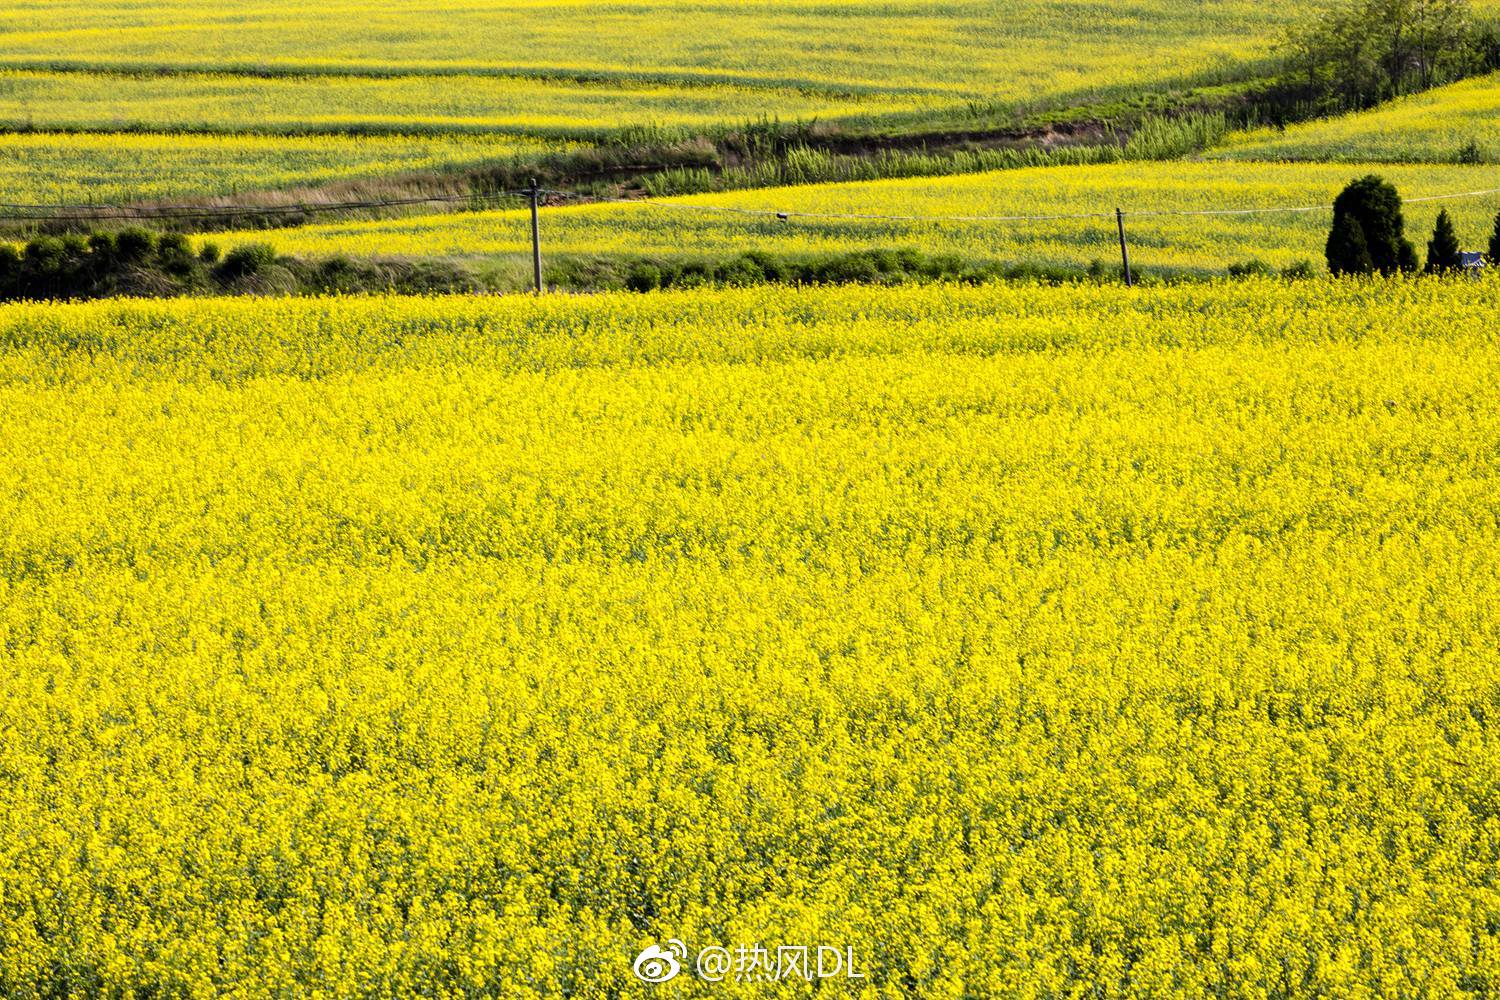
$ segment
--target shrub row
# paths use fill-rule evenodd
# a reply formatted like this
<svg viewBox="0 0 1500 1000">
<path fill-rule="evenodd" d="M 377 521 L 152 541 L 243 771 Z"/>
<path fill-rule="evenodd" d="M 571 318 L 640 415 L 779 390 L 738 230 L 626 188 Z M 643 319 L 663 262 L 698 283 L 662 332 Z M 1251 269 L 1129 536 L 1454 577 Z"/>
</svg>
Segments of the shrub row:
<svg viewBox="0 0 1500 1000">
<path fill-rule="evenodd" d="M 221 257 L 218 247 L 208 243 L 196 251 L 184 236 L 129 229 L 118 232 L 96 232 L 90 235 L 40 236 L 19 249 L 0 243 L 0 300 L 35 299 L 67 300 L 113 296 L 158 297 L 197 294 L 310 294 L 335 292 L 392 291 L 415 293 L 480 290 L 478 280 L 462 268 L 445 262 L 360 261 L 338 258 L 312 263 L 277 255 L 273 248 L 263 244 L 240 245 Z"/>
<path fill-rule="evenodd" d="M 1097 261 L 1087 269 L 1034 264 L 1004 264 L 966 259 L 955 255 L 929 255 L 913 248 L 861 250 L 834 254 L 794 256 L 754 251 L 722 258 L 676 259 L 650 257 L 573 259 L 555 262 L 549 275 L 552 283 L 570 288 L 643 291 L 710 286 L 740 286 L 767 283 L 807 285 L 854 284 L 889 284 L 939 280 L 974 284 L 997 280 L 1010 280 L 1060 283 L 1090 279 L 1119 281 L 1119 269 Z"/>
<path fill-rule="evenodd" d="M 180 235 L 129 230 L 115 234 L 96 233 L 88 237 L 40 237 L 20 250 L 0 244 L 0 300 L 35 299 L 67 300 L 113 296 L 156 297 L 202 294 L 292 295 L 391 292 L 406 294 L 469 293 L 516 290 L 519 280 L 515 275 L 477 273 L 464 265 L 442 260 L 328 258 L 316 262 L 278 255 L 264 243 L 238 246 L 223 257 L 211 243 L 197 251 Z M 1031 264 L 1002 264 L 907 248 L 861 250 L 835 254 L 791 256 L 755 251 L 719 258 L 607 257 L 555 258 L 546 276 L 550 287 L 572 291 L 685 289 L 706 286 L 893 284 L 934 281 L 974 284 L 1000 280 L 1055 284 L 1075 282 L 1117 283 L 1123 279 L 1119 265 L 1096 260 L 1086 268 Z M 1254 259 L 1228 265 L 1231 278 L 1274 276 L 1295 280 L 1313 277 L 1321 271 L 1306 260 L 1280 270 Z M 1162 284 L 1191 278 L 1174 272 L 1146 273 L 1136 269 L 1137 283 Z"/>
</svg>

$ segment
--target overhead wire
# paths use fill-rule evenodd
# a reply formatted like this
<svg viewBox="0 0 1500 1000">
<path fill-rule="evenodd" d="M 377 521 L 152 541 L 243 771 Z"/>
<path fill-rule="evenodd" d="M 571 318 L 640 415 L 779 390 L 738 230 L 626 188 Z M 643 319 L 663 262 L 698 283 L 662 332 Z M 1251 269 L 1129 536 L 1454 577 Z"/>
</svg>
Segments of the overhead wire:
<svg viewBox="0 0 1500 1000">
<path fill-rule="evenodd" d="M 210 219 L 305 214 L 407 207 L 431 204 L 482 203 L 530 195 L 529 188 L 514 191 L 472 192 L 460 195 L 435 195 L 397 199 L 370 199 L 355 201 L 254 206 L 160 205 L 156 206 L 102 205 L 96 207 L 57 205 L 0 204 L 0 220 L 18 222 L 83 222 L 121 220 L 149 221 L 154 219 L 177 220 Z"/>
<path fill-rule="evenodd" d="M 0 203 L 0 220 L 15 222 L 64 222 L 186 220 L 305 215 L 432 205 L 471 204 L 491 208 L 506 199 L 530 197 L 533 188 L 389 199 L 367 199 L 336 202 L 254 206 L 157 205 L 153 206 L 107 205 L 89 206 Z M 1116 218 L 1116 211 L 1024 214 L 901 214 L 815 211 L 697 204 L 653 198 L 600 198 L 584 192 L 538 187 L 534 194 L 581 203 L 625 205 L 668 211 L 742 215 L 789 221 L 793 219 L 928 223 L 1013 223 Z M 1126 218 L 1240 216 L 1328 212 L 1332 205 L 1283 205 L 1217 209 L 1143 209 L 1118 212 Z M 1403 199 L 1404 203 L 1421 203 L 1500 195 L 1500 188 L 1448 193 Z"/>
</svg>

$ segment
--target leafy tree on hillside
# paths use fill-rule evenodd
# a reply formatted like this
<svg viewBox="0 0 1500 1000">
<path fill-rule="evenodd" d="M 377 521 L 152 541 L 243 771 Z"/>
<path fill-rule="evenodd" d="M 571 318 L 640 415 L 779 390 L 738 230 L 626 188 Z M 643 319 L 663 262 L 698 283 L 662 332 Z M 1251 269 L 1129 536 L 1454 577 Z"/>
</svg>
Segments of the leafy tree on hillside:
<svg viewBox="0 0 1500 1000">
<path fill-rule="evenodd" d="M 1438 216 L 1433 236 L 1427 247 L 1426 274 L 1440 274 L 1456 270 L 1462 267 L 1461 251 L 1451 218 L 1444 209 Z"/>
<path fill-rule="evenodd" d="M 1293 80 L 1334 105 L 1359 109 L 1389 98 L 1435 86 L 1490 67 L 1497 54 L 1493 27 L 1476 25 L 1470 0 L 1352 0 L 1294 31 L 1284 42 L 1287 68 Z"/>
<path fill-rule="evenodd" d="M 1330 271 L 1336 274 L 1365 274 L 1377 272 L 1385 276 L 1416 270 L 1417 262 L 1415 249 L 1405 237 L 1401 198 L 1395 188 L 1377 175 L 1369 175 L 1348 185 L 1335 201 L 1333 226 L 1326 250 Z"/>
</svg>

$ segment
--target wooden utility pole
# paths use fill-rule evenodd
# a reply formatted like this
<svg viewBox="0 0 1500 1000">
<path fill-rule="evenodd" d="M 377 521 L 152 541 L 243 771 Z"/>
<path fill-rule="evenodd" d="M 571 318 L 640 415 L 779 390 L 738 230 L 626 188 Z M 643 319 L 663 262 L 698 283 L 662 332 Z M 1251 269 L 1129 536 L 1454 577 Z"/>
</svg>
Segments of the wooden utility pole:
<svg viewBox="0 0 1500 1000">
<path fill-rule="evenodd" d="M 541 251 L 539 233 L 539 201 L 540 191 L 537 179 L 532 177 L 529 190 L 531 221 L 531 230 L 533 249 L 533 262 L 535 294 L 539 296 L 544 292 L 543 284 Z"/>
<path fill-rule="evenodd" d="M 1123 265 L 1125 284 L 1129 287 L 1133 287 L 1134 283 L 1133 275 L 1131 270 L 1123 220 L 1123 211 L 1117 206 L 1117 224 Z"/>
</svg>

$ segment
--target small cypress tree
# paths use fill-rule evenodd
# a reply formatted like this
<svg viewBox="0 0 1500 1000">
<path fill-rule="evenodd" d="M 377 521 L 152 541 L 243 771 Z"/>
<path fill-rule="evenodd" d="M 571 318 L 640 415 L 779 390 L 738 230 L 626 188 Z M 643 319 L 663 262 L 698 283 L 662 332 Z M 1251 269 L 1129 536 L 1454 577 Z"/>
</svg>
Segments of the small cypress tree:
<svg viewBox="0 0 1500 1000">
<path fill-rule="evenodd" d="M 1440 274 L 1457 270 L 1462 266 L 1460 246 L 1450 217 L 1444 209 L 1437 218 L 1433 236 L 1427 247 L 1426 274 Z"/>
<path fill-rule="evenodd" d="M 1334 225 L 1327 244 L 1326 253 L 1330 271 L 1335 275 L 1348 275 L 1371 274 L 1376 270 L 1362 229 L 1352 214 L 1335 215 Z"/>
<path fill-rule="evenodd" d="M 1399 248 L 1398 261 L 1398 271 L 1406 273 L 1415 273 L 1419 268 L 1419 264 L 1415 249 L 1410 241 L 1403 240 Z"/>
<path fill-rule="evenodd" d="M 1500 266 L 1500 214 L 1497 214 L 1494 224 L 1494 229 L 1490 238 L 1488 252 L 1489 261 L 1492 266 Z"/>
<path fill-rule="evenodd" d="M 1351 219 L 1362 232 L 1369 263 L 1366 267 L 1357 254 L 1350 258 L 1337 260 L 1330 255 L 1329 268 L 1336 274 L 1378 272 L 1387 276 L 1416 269 L 1416 251 L 1405 237 L 1401 198 L 1395 188 L 1377 175 L 1369 175 L 1349 184 L 1334 202 L 1334 232 L 1343 226 L 1345 219 Z M 1353 250 L 1347 234 L 1336 243 Z M 1331 233 L 1329 243 L 1330 253 L 1336 242 Z"/>
</svg>

